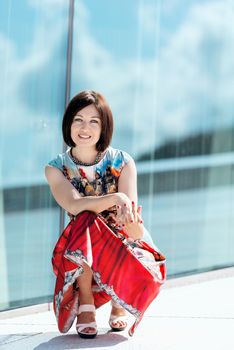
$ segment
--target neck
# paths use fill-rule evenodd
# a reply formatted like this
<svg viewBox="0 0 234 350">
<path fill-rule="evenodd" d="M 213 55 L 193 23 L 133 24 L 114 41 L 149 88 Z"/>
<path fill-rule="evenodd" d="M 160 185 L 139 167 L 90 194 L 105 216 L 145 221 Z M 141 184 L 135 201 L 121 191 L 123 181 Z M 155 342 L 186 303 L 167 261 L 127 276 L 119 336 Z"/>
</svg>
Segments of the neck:
<svg viewBox="0 0 234 350">
<path fill-rule="evenodd" d="M 94 162 L 97 156 L 98 152 L 96 149 L 91 149 L 93 150 L 87 149 L 88 150 L 84 149 L 75 147 L 73 148 L 72 149 L 72 156 L 79 160 L 80 161 L 86 163 L 90 163 Z"/>
</svg>

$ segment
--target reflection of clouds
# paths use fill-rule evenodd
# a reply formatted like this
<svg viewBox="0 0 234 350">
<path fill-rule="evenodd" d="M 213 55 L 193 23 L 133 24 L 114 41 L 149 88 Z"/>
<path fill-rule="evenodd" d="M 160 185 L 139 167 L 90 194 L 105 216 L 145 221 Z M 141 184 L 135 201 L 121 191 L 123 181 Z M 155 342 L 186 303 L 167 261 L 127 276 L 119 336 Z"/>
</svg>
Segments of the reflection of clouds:
<svg viewBox="0 0 234 350">
<path fill-rule="evenodd" d="M 156 53 L 156 58 L 148 57 L 142 52 L 138 53 L 132 60 L 123 58 L 116 60 L 111 53 L 111 48 L 104 47 L 95 40 L 95 31 L 91 36 L 92 20 L 91 15 L 96 16 L 85 6 L 85 2 L 80 1 L 76 6 L 77 14 L 75 28 L 77 35 L 77 42 L 74 46 L 73 79 L 73 93 L 77 92 L 77 87 L 88 88 L 93 88 L 102 92 L 107 98 L 110 103 L 115 114 L 117 129 L 120 130 L 134 128 L 134 146 L 131 137 L 120 140 L 124 148 L 141 152 L 172 137 L 180 137 L 196 131 L 204 131 L 210 128 L 218 128 L 225 124 L 233 123 L 233 116 L 230 112 L 233 107 L 232 87 L 233 83 L 232 65 L 233 57 L 233 31 L 234 13 L 233 8 L 228 1 L 218 1 L 202 3 L 194 2 L 180 20 L 179 25 Z M 139 33 L 140 41 L 148 35 L 152 38 L 151 30 L 156 27 L 152 20 L 156 16 L 157 7 L 153 6 L 154 11 L 146 6 L 139 20 L 140 27 L 145 33 Z M 164 7 L 164 11 L 176 11 L 181 4 L 175 1 L 171 3 L 172 9 Z M 160 27 L 160 36 L 164 34 L 164 27 Z M 157 40 L 151 41 L 151 45 L 158 45 Z M 139 48 L 145 45 L 138 43 Z M 154 37 L 158 40 L 156 31 Z"/>
<path fill-rule="evenodd" d="M 95 24 L 95 16 L 100 15 L 104 18 L 105 14 L 93 13 L 89 10 L 85 1 L 75 1 L 76 13 L 74 27 L 74 45 L 72 79 L 72 94 L 84 88 L 92 88 L 102 92 L 110 103 L 115 116 L 119 140 L 115 144 L 132 152 L 140 153 L 172 137 L 180 137 L 196 131 L 233 124 L 233 67 L 234 7 L 229 1 L 195 2 L 187 11 L 165 41 L 157 48 L 158 42 L 169 30 L 162 25 L 159 35 L 155 21 L 158 7 L 152 2 L 152 7 L 144 2 L 139 2 L 144 12 L 138 11 L 138 50 L 133 58 L 128 55 L 116 58 L 109 47 L 104 47 L 95 39 L 95 31 L 103 28 L 92 28 Z M 4 176 L 14 178 L 15 174 L 11 174 L 11 160 L 14 156 L 14 167 L 19 174 L 41 172 L 46 153 L 56 154 L 61 145 L 60 120 L 60 113 L 63 108 L 64 70 L 66 50 L 67 10 L 67 3 L 62 0 L 43 0 L 39 1 L 29 0 L 30 11 L 36 11 L 36 17 L 32 17 L 35 23 L 28 23 L 29 30 L 33 30 L 32 41 L 23 49 L 19 43 L 9 39 L 8 35 L 0 32 L 0 55 L 2 91 L 0 98 L 1 107 L 0 148 L 4 156 Z M 179 11 L 184 2 L 176 1 L 162 3 L 162 14 Z M 155 50 L 150 49 L 151 55 L 146 55 L 148 44 L 155 46 Z M 113 35 L 111 27 L 109 32 L 104 31 L 103 35 Z M 126 42 L 131 36 L 121 38 Z M 12 136 L 13 143 L 8 142 Z"/>
<path fill-rule="evenodd" d="M 67 4 L 62 1 L 42 0 L 44 1 L 28 1 L 29 5 L 37 10 L 27 28 L 32 31 L 32 40 L 22 46 L 17 36 L 10 40 L 7 33 L 0 33 L 0 52 L 1 80 L 3 87 L 0 97 L 1 110 L 0 127 L 0 148 L 3 166 L 2 175 L 7 183 L 26 182 L 34 177 L 44 179 L 43 168 L 49 153 L 54 157 L 62 146 L 62 141 L 60 129 L 60 122 L 64 107 L 65 73 L 67 17 Z M 14 18 L 10 18 L 10 24 L 14 26 Z M 48 14 L 50 6 L 53 13 Z M 28 13 L 24 12 L 26 18 Z"/>
<path fill-rule="evenodd" d="M 232 67 L 230 63 L 230 57 L 233 57 L 233 30 L 234 12 L 230 10 L 226 3 L 216 2 L 193 6 L 184 22 L 168 44 L 168 46 L 162 50 L 161 57 L 161 71 L 160 76 L 167 94 L 160 94 L 160 115 L 165 120 L 171 120 L 172 116 L 167 113 L 169 104 L 173 106 L 173 118 L 179 122 L 184 119 L 183 132 L 177 131 L 179 136 L 187 133 L 221 126 L 233 122 L 233 117 L 227 113 L 229 107 L 234 105 L 229 92 L 226 94 L 226 86 L 233 86 L 233 80 Z M 173 136 L 174 129 L 167 131 Z M 217 116 L 212 112 L 217 111 Z M 226 20 L 232 16 L 232 20 Z M 183 105 L 183 111 L 180 109 Z"/>
<path fill-rule="evenodd" d="M 160 1 L 156 1 L 150 2 L 149 3 L 140 1 L 139 3 L 138 10 L 138 18 L 139 26 L 143 32 L 145 36 L 147 36 L 151 38 L 151 36 L 155 31 L 157 27 L 157 19 L 159 19 L 160 13 Z"/>
<path fill-rule="evenodd" d="M 176 13 L 178 7 L 183 7 L 183 8 L 187 6 L 188 4 L 188 0 L 172 0 L 168 1 L 162 1 L 161 5 L 162 9 L 162 13 L 165 14 L 169 14 Z"/>
<path fill-rule="evenodd" d="M 36 10 L 38 10 L 42 11 L 44 17 L 57 17 L 58 13 L 58 9 L 61 10 L 66 10 L 67 8 L 67 1 L 61 0 L 28 0 L 28 5 Z"/>
</svg>

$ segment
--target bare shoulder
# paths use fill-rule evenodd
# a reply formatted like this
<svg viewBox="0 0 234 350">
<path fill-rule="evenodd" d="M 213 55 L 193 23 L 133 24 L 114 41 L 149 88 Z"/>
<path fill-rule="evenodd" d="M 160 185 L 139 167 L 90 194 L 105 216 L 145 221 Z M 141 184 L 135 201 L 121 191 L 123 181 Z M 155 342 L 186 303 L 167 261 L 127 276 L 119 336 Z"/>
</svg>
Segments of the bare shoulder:
<svg viewBox="0 0 234 350">
<path fill-rule="evenodd" d="M 125 193 L 128 197 L 136 203 L 137 203 L 137 175 L 135 161 L 131 158 L 130 158 L 127 164 L 125 164 L 122 170 L 119 178 L 118 187 L 118 191 L 121 192 Z"/>
<path fill-rule="evenodd" d="M 124 164 L 124 166 L 120 174 L 119 181 L 120 186 L 121 188 L 122 184 L 129 184 L 132 180 L 133 182 L 135 181 L 137 176 L 137 172 L 135 162 L 132 157 L 125 166 Z"/>
<path fill-rule="evenodd" d="M 63 175 L 62 171 L 55 167 L 50 165 L 46 165 L 45 168 L 45 175 L 49 184 L 52 185 L 65 179 L 64 175 Z"/>
<path fill-rule="evenodd" d="M 128 175 L 137 173 L 136 172 L 136 167 L 134 159 L 131 157 L 128 162 L 123 168 L 121 174 L 123 175 L 127 174 Z"/>
</svg>

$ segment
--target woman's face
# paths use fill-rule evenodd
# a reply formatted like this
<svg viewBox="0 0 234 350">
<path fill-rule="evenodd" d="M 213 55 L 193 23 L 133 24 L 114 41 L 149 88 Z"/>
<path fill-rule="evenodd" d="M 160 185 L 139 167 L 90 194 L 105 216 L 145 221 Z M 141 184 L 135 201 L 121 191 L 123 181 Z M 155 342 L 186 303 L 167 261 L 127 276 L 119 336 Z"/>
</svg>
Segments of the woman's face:
<svg viewBox="0 0 234 350">
<path fill-rule="evenodd" d="M 91 104 L 82 109 L 74 116 L 73 121 L 71 125 L 71 137 L 73 141 L 77 146 L 82 147 L 92 147 L 96 148 L 96 145 L 99 140 L 101 133 L 101 121 L 99 113 L 94 104 Z"/>
</svg>

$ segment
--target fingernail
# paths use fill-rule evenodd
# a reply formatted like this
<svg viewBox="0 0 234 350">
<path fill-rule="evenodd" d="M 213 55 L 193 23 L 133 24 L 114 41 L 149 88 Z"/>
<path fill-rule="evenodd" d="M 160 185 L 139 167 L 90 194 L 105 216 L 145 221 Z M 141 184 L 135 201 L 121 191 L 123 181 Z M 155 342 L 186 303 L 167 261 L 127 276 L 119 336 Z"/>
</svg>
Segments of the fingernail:
<svg viewBox="0 0 234 350">
<path fill-rule="evenodd" d="M 120 207 L 120 205 L 117 205 L 118 210 Z"/>
<path fill-rule="evenodd" d="M 132 205 L 136 204 L 134 203 L 136 202 L 132 201 Z"/>
<path fill-rule="evenodd" d="M 135 221 L 131 220 L 131 224 L 132 223 Z"/>
<path fill-rule="evenodd" d="M 123 228 L 125 225 L 126 224 L 122 224 Z"/>
<path fill-rule="evenodd" d="M 128 204 L 124 203 L 124 207 L 128 206 L 126 205 Z"/>
<path fill-rule="evenodd" d="M 143 222 L 141 219 L 140 221 L 141 225 Z"/>
</svg>

